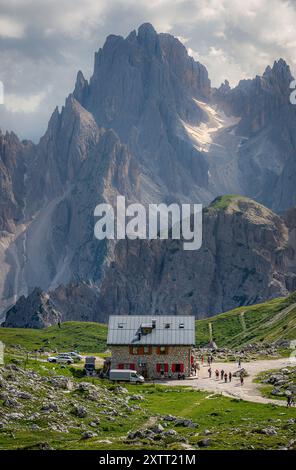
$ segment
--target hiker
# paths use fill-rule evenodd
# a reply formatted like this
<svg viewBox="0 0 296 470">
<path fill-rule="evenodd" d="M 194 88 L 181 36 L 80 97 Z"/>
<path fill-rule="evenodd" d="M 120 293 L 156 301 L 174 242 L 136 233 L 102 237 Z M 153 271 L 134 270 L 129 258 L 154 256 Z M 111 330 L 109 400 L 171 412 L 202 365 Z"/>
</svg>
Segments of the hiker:
<svg viewBox="0 0 296 470">
<path fill-rule="evenodd" d="M 202 366 L 204 363 L 204 357 L 202 354 L 201 359 Z"/>
<path fill-rule="evenodd" d="M 292 403 L 292 395 L 288 394 L 287 397 L 287 407 L 291 407 Z"/>
<path fill-rule="evenodd" d="M 62 322 L 58 321 L 58 328 L 61 328 L 61 323 Z"/>
<path fill-rule="evenodd" d="M 242 387 L 244 383 L 244 377 L 242 372 L 240 375 L 240 381 Z"/>
<path fill-rule="evenodd" d="M 229 382 L 233 381 L 232 380 L 232 374 L 233 373 L 229 372 Z"/>
<path fill-rule="evenodd" d="M 238 367 L 241 368 L 241 358 L 239 358 L 238 361 Z"/>
<path fill-rule="evenodd" d="M 288 393 L 287 398 L 287 407 L 292 407 L 294 404 L 294 395 L 292 393 Z"/>
<path fill-rule="evenodd" d="M 220 374 L 221 378 L 222 382 L 223 380 L 224 374 L 224 370 L 222 369 Z"/>
<path fill-rule="evenodd" d="M 217 381 L 218 379 L 219 381 L 219 376 L 220 374 L 218 369 L 216 369 L 215 373 Z"/>
<path fill-rule="evenodd" d="M 226 384 L 228 379 L 228 375 L 226 372 L 224 375 L 224 380 Z"/>
<path fill-rule="evenodd" d="M 212 375 L 212 370 L 210 366 L 208 370 L 209 376 L 210 379 Z"/>
<path fill-rule="evenodd" d="M 200 366 L 199 363 L 196 363 L 195 367 L 196 371 L 196 375 L 198 379 L 199 377 Z"/>
</svg>

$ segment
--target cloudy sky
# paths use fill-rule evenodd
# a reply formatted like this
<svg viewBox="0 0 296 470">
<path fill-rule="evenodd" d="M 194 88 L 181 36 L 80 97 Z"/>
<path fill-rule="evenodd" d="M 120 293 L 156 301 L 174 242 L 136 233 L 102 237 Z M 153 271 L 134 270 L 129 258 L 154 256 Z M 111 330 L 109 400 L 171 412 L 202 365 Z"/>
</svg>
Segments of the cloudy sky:
<svg viewBox="0 0 296 470">
<path fill-rule="evenodd" d="M 49 118 L 55 106 L 62 105 L 67 94 L 73 90 L 77 71 L 81 69 L 87 78 L 91 75 L 94 52 L 102 46 L 107 35 L 111 33 L 125 36 L 144 22 L 151 22 L 158 32 L 169 32 L 182 40 L 192 56 L 207 66 L 213 85 L 218 85 L 227 77 L 233 86 L 239 79 L 261 74 L 266 66 L 282 56 L 290 65 L 295 76 L 296 68 L 296 0 L 69 0 L 0 0 L 0 79 L 5 85 L 5 104 L 0 106 L 0 128 L 14 131 L 22 138 L 30 138 L 37 141 L 44 132 Z"/>
</svg>

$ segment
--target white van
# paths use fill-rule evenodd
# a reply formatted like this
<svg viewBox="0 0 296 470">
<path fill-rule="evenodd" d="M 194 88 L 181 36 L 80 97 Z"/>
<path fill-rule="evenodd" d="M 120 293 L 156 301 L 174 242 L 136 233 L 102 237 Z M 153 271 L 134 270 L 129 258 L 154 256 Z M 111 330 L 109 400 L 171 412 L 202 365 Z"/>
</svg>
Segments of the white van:
<svg viewBox="0 0 296 470">
<path fill-rule="evenodd" d="M 109 375 L 109 379 L 112 381 L 123 381 L 133 383 L 143 383 L 144 381 L 144 377 L 139 374 L 134 370 L 128 369 L 111 369 Z"/>
</svg>

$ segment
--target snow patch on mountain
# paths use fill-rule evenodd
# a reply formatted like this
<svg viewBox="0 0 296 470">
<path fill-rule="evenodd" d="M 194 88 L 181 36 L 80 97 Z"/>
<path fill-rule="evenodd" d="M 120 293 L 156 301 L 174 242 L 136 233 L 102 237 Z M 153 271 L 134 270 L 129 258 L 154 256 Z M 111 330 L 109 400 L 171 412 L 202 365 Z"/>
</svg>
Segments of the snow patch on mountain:
<svg viewBox="0 0 296 470">
<path fill-rule="evenodd" d="M 196 126 L 191 125 L 182 120 L 182 123 L 186 131 L 194 143 L 196 149 L 203 152 L 209 152 L 211 145 L 220 145 L 214 141 L 217 133 L 223 129 L 227 129 L 237 125 L 241 119 L 234 116 L 227 116 L 223 111 L 218 109 L 217 107 L 201 101 L 194 99 L 194 101 L 204 112 L 208 118 L 207 122 L 202 122 Z"/>
</svg>

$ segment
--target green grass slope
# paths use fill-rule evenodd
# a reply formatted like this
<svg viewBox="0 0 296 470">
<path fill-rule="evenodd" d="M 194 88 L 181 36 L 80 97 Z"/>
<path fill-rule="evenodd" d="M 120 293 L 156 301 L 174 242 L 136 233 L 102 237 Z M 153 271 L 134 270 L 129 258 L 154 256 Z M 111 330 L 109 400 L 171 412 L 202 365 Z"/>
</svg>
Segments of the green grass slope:
<svg viewBox="0 0 296 470">
<path fill-rule="evenodd" d="M 91 322 L 66 322 L 61 324 L 61 328 L 54 326 L 44 329 L 1 328 L 0 329 L 0 340 L 7 346 L 19 345 L 31 351 L 41 348 L 48 350 L 68 351 L 73 350 L 78 350 L 82 352 L 102 352 L 106 349 L 107 325 Z"/>
<path fill-rule="evenodd" d="M 248 343 L 272 342 L 283 339 L 288 340 L 296 339 L 296 293 L 294 293 L 286 298 L 277 298 L 264 303 L 251 306 L 244 306 L 222 314 L 206 319 L 196 321 L 196 342 L 197 346 L 204 346 L 212 339 L 217 343 L 218 347 L 229 347 L 233 348 L 241 346 Z"/>
<path fill-rule="evenodd" d="M 229 194 L 231 195 L 225 195 L 217 197 L 210 205 L 209 207 L 205 209 L 205 211 L 216 210 L 223 210 L 227 209 L 230 205 L 236 204 L 237 202 L 242 201 L 249 202 L 254 204 L 255 203 L 252 199 L 239 195 L 235 195 Z"/>
<path fill-rule="evenodd" d="M 296 409 L 287 409 L 271 404 L 258 404 L 199 391 L 188 387 L 172 387 L 150 384 L 136 385 L 124 384 L 125 394 L 116 385 L 96 378 L 80 378 L 70 375 L 73 368 L 59 368 L 54 364 L 46 364 L 36 361 L 29 361 L 25 369 L 14 370 L 14 388 L 32 395 L 31 399 L 21 400 L 21 413 L 18 419 L 10 419 L 11 409 L 6 407 L 2 398 L 0 402 L 0 412 L 2 419 L 6 418 L 4 427 L 0 428 L 0 450 L 39 450 L 43 449 L 66 450 L 132 450 L 136 449 L 169 450 L 199 449 L 199 442 L 208 439 L 207 449 L 214 450 L 252 449 L 269 450 L 285 446 L 291 441 L 291 448 L 295 450 L 295 442 L 290 440 L 295 436 L 296 421 Z M 48 394 L 52 392 L 52 378 L 56 375 L 66 375 L 73 383 L 71 390 L 56 388 L 53 403 L 58 406 L 49 413 L 42 410 L 44 405 L 48 404 Z M 134 439 L 127 438 L 128 431 L 142 430 L 146 427 L 155 426 L 156 422 L 166 426 L 166 431 L 174 429 L 174 434 L 159 435 L 153 440 L 141 436 Z M 191 420 L 196 424 L 195 429 L 163 419 L 167 414 Z M 0 368 L 0 373 L 5 381 L 2 396 L 6 393 L 12 371 Z M 78 417 L 73 412 L 73 406 L 83 407 L 86 413 L 85 417 Z M 269 435 L 261 431 L 272 426 L 276 430 L 274 434 Z M 35 388 L 31 386 L 30 370 L 35 372 Z M 78 388 L 81 382 L 89 382 L 91 388 Z M 87 440 L 82 436 L 85 431 L 95 433 Z M 95 418 L 99 418 L 99 423 L 94 428 L 92 424 Z M 134 399 L 134 395 L 142 395 L 142 400 Z M 48 376 L 48 380 L 41 379 Z"/>
</svg>

